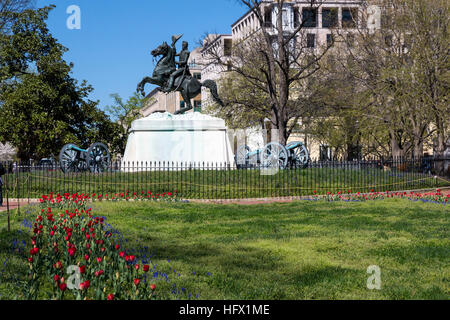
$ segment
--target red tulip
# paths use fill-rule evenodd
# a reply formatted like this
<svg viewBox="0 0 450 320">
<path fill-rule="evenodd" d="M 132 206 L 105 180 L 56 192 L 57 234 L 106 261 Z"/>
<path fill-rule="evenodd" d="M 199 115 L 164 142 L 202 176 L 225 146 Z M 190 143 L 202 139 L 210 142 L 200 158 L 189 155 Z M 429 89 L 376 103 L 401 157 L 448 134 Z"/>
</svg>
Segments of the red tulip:
<svg viewBox="0 0 450 320">
<path fill-rule="evenodd" d="M 108 300 L 114 300 L 115 296 L 114 298 L 114 294 L 109 294 L 107 297 Z"/>
<path fill-rule="evenodd" d="M 144 272 L 148 272 L 149 270 L 149 265 L 144 265 L 143 270 L 144 268 Z"/>
<path fill-rule="evenodd" d="M 88 280 L 86 280 L 86 281 L 80 284 L 80 289 L 82 290 L 86 290 L 88 289 L 90 285 L 90 281 Z"/>
<path fill-rule="evenodd" d="M 100 271 L 95 272 L 95 276 L 97 277 L 101 276 L 104 272 L 103 270 L 98 270 Z"/>
<path fill-rule="evenodd" d="M 151 290 L 155 291 L 154 290 L 156 289 L 156 285 L 155 284 L 151 284 L 150 286 Z"/>
<path fill-rule="evenodd" d="M 59 288 L 61 291 L 65 291 L 67 289 L 67 285 L 65 283 L 61 283 L 59 286 Z"/>
<path fill-rule="evenodd" d="M 68 252 L 71 257 L 72 257 L 74 256 L 76 252 L 76 248 L 74 247 L 72 247 L 68 249 Z"/>
<path fill-rule="evenodd" d="M 86 266 L 81 266 L 79 267 L 80 269 L 80 273 L 83 274 L 84 274 L 86 270 Z"/>
<path fill-rule="evenodd" d="M 134 279 L 134 283 L 137 287 L 139 285 L 140 281 L 140 279 Z"/>
</svg>

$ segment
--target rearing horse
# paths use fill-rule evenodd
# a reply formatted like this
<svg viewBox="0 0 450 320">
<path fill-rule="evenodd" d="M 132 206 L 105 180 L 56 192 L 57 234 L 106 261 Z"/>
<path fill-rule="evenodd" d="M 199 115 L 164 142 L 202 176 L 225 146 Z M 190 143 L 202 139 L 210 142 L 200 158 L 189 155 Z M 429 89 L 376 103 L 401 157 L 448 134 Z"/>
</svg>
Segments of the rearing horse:
<svg viewBox="0 0 450 320">
<path fill-rule="evenodd" d="M 163 88 L 167 83 L 172 73 L 176 71 L 175 58 L 175 52 L 165 41 L 164 43 L 150 53 L 155 57 L 162 56 L 157 63 L 153 73 L 152 77 L 145 77 L 138 85 L 136 90 L 145 96 L 144 88 L 147 83 L 156 85 Z M 212 80 L 206 80 L 202 82 L 199 81 L 190 75 L 181 75 L 175 79 L 174 83 L 175 91 L 180 92 L 187 106 L 175 112 L 175 114 L 181 114 L 192 109 L 191 99 L 201 93 L 201 88 L 204 87 L 210 89 L 214 101 L 223 106 L 223 102 L 218 95 L 216 82 Z"/>
</svg>

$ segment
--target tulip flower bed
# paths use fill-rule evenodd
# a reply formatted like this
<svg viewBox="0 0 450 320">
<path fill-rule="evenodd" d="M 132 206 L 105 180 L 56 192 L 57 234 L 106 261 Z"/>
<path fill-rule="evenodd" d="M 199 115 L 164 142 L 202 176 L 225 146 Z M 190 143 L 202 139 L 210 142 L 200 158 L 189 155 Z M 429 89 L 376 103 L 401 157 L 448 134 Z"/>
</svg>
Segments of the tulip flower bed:
<svg viewBox="0 0 450 320">
<path fill-rule="evenodd" d="M 99 201 L 164 201 L 168 202 L 179 201 L 177 189 L 173 192 L 167 192 L 152 194 L 152 191 L 147 191 L 135 192 L 131 195 L 127 189 L 127 192 L 111 194 L 98 194 L 94 193 L 90 194 L 77 194 L 79 193 L 72 194 L 68 193 L 60 194 L 55 194 L 52 192 L 48 195 L 42 195 L 39 201 L 42 205 L 47 205 L 56 208 L 78 208 L 86 205 L 87 202 L 92 201 L 92 202 Z"/>
<path fill-rule="evenodd" d="M 29 276 L 29 294 L 28 299 L 36 299 L 43 281 L 53 279 L 53 298 L 62 299 L 68 290 L 68 281 L 67 268 L 71 265 L 79 269 L 79 273 L 82 278 L 78 288 L 72 286 L 74 296 L 78 299 L 105 299 L 112 300 L 116 298 L 121 299 L 152 299 L 155 295 L 155 285 L 144 281 L 145 274 L 150 270 L 149 265 L 140 266 L 131 264 L 136 257 L 126 255 L 119 245 L 115 245 L 109 240 L 112 234 L 105 233 L 103 229 L 104 218 L 92 217 L 90 209 L 76 209 L 72 211 L 67 210 L 63 213 L 55 212 L 50 208 L 45 213 L 42 209 L 42 215 L 37 217 L 33 232 L 32 246 L 28 260 L 30 269 Z M 75 278 L 75 286 L 78 284 Z"/>
<path fill-rule="evenodd" d="M 341 191 L 335 194 L 329 192 L 326 196 L 314 196 L 311 200 L 324 200 L 329 202 L 342 201 L 352 202 L 361 201 L 366 201 L 381 200 L 397 198 L 398 199 L 407 199 L 413 201 L 418 201 L 434 203 L 441 204 L 447 204 L 450 200 L 450 194 L 444 194 L 441 189 L 437 189 L 436 192 L 431 192 L 421 193 L 410 191 L 412 192 L 374 192 L 374 190 L 369 193 L 353 193 L 349 189 L 347 193 Z"/>
<path fill-rule="evenodd" d="M 40 289 L 51 283 L 51 299 L 63 299 L 67 296 L 77 299 L 139 300 L 156 299 L 158 295 L 155 284 L 150 281 L 153 277 L 155 270 L 148 264 L 138 264 L 135 256 L 127 253 L 118 242 L 110 225 L 106 224 L 104 217 L 96 217 L 92 215 L 92 209 L 87 207 L 91 199 L 100 200 L 104 197 L 73 194 L 55 195 L 51 194 L 40 199 L 41 209 L 32 226 L 33 237 L 28 259 L 29 265 L 27 299 L 38 299 Z M 171 201 L 171 194 L 157 196 L 158 200 Z"/>
</svg>

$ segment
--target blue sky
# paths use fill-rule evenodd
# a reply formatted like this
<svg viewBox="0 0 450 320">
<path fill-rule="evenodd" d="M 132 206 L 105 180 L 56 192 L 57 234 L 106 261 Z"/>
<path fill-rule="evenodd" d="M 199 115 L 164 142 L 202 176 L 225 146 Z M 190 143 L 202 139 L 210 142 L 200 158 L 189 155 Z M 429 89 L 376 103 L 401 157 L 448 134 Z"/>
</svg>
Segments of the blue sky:
<svg viewBox="0 0 450 320">
<path fill-rule="evenodd" d="M 164 41 L 170 42 L 172 34 L 184 33 L 183 40 L 189 41 L 191 50 L 205 33 L 231 33 L 231 24 L 247 11 L 235 0 L 174 0 L 170 1 L 144 0 L 37 0 L 38 8 L 55 3 L 56 7 L 51 13 L 48 22 L 49 29 L 59 42 L 69 49 L 65 56 L 66 61 L 74 63 L 73 75 L 78 81 L 85 80 L 95 88 L 90 97 L 93 100 L 100 100 L 99 108 L 113 103 L 109 95 L 117 92 L 125 101 L 136 89 L 137 84 L 144 76 L 151 75 L 154 65 L 150 52 Z M 81 10 L 81 30 L 69 30 L 65 24 L 70 15 L 65 12 L 70 5 L 78 5 Z M 147 93 L 152 87 L 146 87 Z"/>
</svg>

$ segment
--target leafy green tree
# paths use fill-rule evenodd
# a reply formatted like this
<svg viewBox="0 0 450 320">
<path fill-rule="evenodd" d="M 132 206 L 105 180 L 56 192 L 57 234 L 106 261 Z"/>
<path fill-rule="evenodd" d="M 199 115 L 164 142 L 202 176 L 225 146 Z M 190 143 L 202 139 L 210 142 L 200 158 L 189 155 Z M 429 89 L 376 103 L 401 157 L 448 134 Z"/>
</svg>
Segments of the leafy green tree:
<svg viewBox="0 0 450 320">
<path fill-rule="evenodd" d="M 109 119 L 105 113 L 97 109 L 97 102 L 87 99 L 93 88 L 83 81 L 80 85 L 71 75 L 72 64 L 68 64 L 63 58 L 63 54 L 67 51 L 51 34 L 47 28 L 46 21 L 53 6 L 35 10 L 29 9 L 19 12 L 8 12 L 12 22 L 8 32 L 0 34 L 0 110 L 1 114 L 0 123 L 0 140 L 9 142 L 18 149 L 18 157 L 23 160 L 37 159 L 51 155 L 56 156 L 63 145 L 70 142 L 78 144 L 82 147 L 87 147 L 95 139 L 101 142 L 108 142 L 114 131 Z"/>
</svg>

